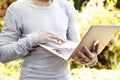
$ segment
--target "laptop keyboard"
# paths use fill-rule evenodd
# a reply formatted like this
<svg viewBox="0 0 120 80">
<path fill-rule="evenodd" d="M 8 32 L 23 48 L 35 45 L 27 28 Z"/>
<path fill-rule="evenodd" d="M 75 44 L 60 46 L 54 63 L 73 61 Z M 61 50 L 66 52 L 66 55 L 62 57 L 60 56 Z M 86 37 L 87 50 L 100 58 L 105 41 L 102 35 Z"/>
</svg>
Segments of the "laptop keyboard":
<svg viewBox="0 0 120 80">
<path fill-rule="evenodd" d="M 52 50 L 54 50 L 54 51 L 59 53 L 60 54 L 65 53 L 63 54 L 68 54 L 73 52 L 74 50 L 74 48 L 57 48 Z"/>
</svg>

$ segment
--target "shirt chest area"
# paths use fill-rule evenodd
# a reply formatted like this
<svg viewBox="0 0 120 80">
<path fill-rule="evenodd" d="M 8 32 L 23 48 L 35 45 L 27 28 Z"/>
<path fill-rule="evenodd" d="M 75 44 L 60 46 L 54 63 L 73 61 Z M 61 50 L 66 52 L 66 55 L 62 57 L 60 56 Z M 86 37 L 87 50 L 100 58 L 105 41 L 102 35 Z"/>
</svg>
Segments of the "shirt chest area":
<svg viewBox="0 0 120 80">
<path fill-rule="evenodd" d="M 66 14 L 60 10 L 56 11 L 46 10 L 41 10 L 39 11 L 34 11 L 30 13 L 29 13 L 23 17 L 23 25 L 22 30 L 23 28 L 23 33 L 26 34 L 33 32 L 38 32 L 36 31 L 42 32 L 44 31 L 45 32 L 49 31 L 57 33 L 55 32 L 66 32 L 66 31 L 68 27 L 68 18 Z"/>
</svg>

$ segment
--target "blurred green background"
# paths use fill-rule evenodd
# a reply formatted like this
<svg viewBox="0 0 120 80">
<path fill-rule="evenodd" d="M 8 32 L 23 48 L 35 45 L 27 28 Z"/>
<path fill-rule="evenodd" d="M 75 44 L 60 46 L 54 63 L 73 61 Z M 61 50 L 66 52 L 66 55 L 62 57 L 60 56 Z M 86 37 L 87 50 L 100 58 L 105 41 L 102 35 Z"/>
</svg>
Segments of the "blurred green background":
<svg viewBox="0 0 120 80">
<path fill-rule="evenodd" d="M 107 45 L 98 57 L 99 61 L 98 62 L 95 66 L 89 67 L 91 66 L 84 66 L 79 63 L 75 62 L 68 62 L 70 63 L 71 71 L 72 75 L 71 80 L 120 80 L 120 29 Z M 112 24 L 110 25 L 116 24 L 120 24 L 120 0 L 69 0 L 74 6 L 76 10 L 77 14 L 78 27 L 79 29 L 81 39 L 83 37 L 85 33 L 89 28 L 92 24 Z M 20 66 L 23 60 L 21 59 L 17 59 L 17 60 L 9 62 L 4 64 L 0 63 L 0 80 L 11 80 L 9 79 L 2 79 L 3 76 L 4 78 L 7 77 L 2 75 L 6 75 L 16 80 L 18 80 L 19 74 L 21 67 L 22 66 Z M 12 2 L 17 1 L 15 0 L 0 0 L 0 32 L 4 22 L 4 17 L 7 9 Z"/>
</svg>

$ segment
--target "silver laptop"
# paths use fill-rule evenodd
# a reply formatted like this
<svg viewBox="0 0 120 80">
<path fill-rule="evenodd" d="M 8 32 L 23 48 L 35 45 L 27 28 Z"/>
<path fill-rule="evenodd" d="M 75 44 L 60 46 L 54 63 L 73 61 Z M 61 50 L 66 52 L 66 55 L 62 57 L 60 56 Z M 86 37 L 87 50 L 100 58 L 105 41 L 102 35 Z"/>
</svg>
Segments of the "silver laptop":
<svg viewBox="0 0 120 80">
<path fill-rule="evenodd" d="M 40 46 L 44 48 L 54 54 L 62 58 L 67 61 L 72 57 L 75 56 L 75 53 L 80 50 L 81 52 L 84 45 L 85 46 L 89 48 L 91 51 L 91 46 L 97 39 L 99 42 L 99 46 L 98 53 L 100 53 L 108 43 L 115 34 L 120 27 L 120 25 L 92 25 L 85 35 L 84 36 L 80 42 L 66 41 L 64 44 L 60 45 L 54 44 L 55 43 L 40 44 Z"/>
</svg>

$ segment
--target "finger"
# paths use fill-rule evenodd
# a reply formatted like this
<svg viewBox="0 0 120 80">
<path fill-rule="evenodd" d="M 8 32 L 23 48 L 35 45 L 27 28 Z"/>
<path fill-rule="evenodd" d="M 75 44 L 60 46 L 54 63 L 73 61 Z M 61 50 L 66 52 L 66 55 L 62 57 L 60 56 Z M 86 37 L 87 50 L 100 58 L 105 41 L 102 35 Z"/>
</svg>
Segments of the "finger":
<svg viewBox="0 0 120 80">
<path fill-rule="evenodd" d="M 83 47 L 84 50 L 87 56 L 90 60 L 93 59 L 92 55 L 89 49 L 85 47 Z"/>
<path fill-rule="evenodd" d="M 75 62 L 76 61 L 77 61 L 81 63 L 82 64 L 87 64 L 88 62 L 89 61 L 84 61 L 84 59 L 80 58 L 78 58 L 77 56 L 73 58 Z"/>
<path fill-rule="evenodd" d="M 98 41 L 95 41 L 91 46 L 90 52 L 91 50 L 93 53 L 93 49 L 94 51 L 96 44 L 97 46 Z"/>
<path fill-rule="evenodd" d="M 47 33 L 49 38 L 51 39 L 55 39 L 57 43 L 64 43 L 65 41 L 59 37 L 52 33 L 48 32 Z"/>
<path fill-rule="evenodd" d="M 92 66 L 96 64 L 98 62 L 98 58 L 97 57 L 95 58 L 89 62 L 84 65 L 87 65 Z"/>
<path fill-rule="evenodd" d="M 61 45 L 62 43 L 63 42 L 59 42 L 55 39 L 53 39 L 49 38 L 48 41 L 49 42 L 50 42 Z"/>
<path fill-rule="evenodd" d="M 50 32 L 46 32 L 46 34 L 54 35 L 54 33 Z"/>
<path fill-rule="evenodd" d="M 99 41 L 97 41 L 99 40 L 95 41 L 94 45 L 95 47 L 98 43 L 99 45 Z"/>
<path fill-rule="evenodd" d="M 83 53 L 79 51 L 77 54 L 78 61 L 79 60 L 81 60 L 85 62 L 89 62 L 90 60 L 90 59 L 86 57 Z"/>
<path fill-rule="evenodd" d="M 99 41 L 97 41 L 94 43 L 94 47 L 93 52 L 98 53 L 99 45 Z"/>
<path fill-rule="evenodd" d="M 62 39 L 56 36 L 52 36 L 51 39 L 56 39 L 56 41 L 60 43 L 63 43 L 66 42 Z"/>
</svg>

